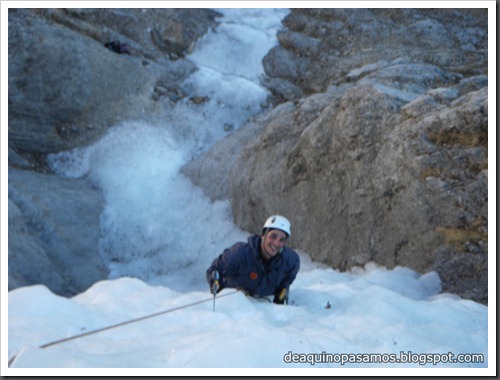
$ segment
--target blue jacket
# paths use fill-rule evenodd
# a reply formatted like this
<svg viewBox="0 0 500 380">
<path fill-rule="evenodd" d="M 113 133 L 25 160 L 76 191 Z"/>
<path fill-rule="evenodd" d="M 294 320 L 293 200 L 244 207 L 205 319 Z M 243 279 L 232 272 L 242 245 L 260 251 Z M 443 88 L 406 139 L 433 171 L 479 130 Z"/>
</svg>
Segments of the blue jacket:
<svg viewBox="0 0 500 380">
<path fill-rule="evenodd" d="M 226 287 L 233 288 L 242 288 L 254 296 L 261 297 L 277 294 L 282 288 L 288 289 L 295 279 L 300 267 L 300 260 L 298 254 L 293 250 L 287 247 L 283 247 L 283 251 L 266 263 L 262 259 L 259 253 L 261 241 L 261 236 L 255 235 L 248 238 L 248 243 L 239 242 L 227 249 L 213 261 L 206 274 L 209 284 L 214 270 L 219 271 L 220 279 L 220 290 Z"/>
</svg>

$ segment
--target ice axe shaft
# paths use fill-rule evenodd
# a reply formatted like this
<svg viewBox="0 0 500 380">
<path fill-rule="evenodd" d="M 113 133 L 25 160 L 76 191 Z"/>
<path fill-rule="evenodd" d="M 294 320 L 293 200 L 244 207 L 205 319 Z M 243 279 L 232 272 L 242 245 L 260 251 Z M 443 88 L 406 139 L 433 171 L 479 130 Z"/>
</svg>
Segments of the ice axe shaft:
<svg viewBox="0 0 500 380">
<path fill-rule="evenodd" d="M 212 287 L 213 297 L 213 310 L 215 313 L 215 307 L 216 295 L 218 290 L 219 284 L 219 275 L 218 271 L 214 271 L 212 274 L 213 283 Z"/>
</svg>

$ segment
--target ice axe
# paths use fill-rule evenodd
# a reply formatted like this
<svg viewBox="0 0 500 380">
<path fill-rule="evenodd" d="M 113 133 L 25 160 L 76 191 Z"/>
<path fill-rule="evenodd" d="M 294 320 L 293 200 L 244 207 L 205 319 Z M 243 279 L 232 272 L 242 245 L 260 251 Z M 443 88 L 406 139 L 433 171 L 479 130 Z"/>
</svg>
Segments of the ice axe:
<svg viewBox="0 0 500 380">
<path fill-rule="evenodd" d="M 213 295 L 213 311 L 215 311 L 215 303 L 217 291 L 218 291 L 220 286 L 219 283 L 219 275 L 218 271 L 213 271 L 212 274 L 212 290 L 211 288 Z"/>
</svg>

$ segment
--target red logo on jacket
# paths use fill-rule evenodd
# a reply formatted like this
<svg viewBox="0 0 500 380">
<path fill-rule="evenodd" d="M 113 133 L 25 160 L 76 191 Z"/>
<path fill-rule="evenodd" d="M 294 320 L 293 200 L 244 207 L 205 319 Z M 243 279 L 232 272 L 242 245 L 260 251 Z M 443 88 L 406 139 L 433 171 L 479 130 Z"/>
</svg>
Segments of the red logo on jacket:
<svg viewBox="0 0 500 380">
<path fill-rule="evenodd" d="M 250 272 L 249 277 L 251 278 L 249 279 L 256 280 L 258 278 L 258 274 L 255 272 Z"/>
</svg>

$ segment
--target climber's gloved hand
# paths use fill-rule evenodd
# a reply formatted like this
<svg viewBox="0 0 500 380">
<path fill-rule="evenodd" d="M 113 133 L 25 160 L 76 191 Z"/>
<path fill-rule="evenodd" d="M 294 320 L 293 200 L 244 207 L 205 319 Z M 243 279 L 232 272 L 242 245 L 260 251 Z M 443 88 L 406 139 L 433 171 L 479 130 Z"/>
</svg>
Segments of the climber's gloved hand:
<svg viewBox="0 0 500 380">
<path fill-rule="evenodd" d="M 210 292 L 215 295 L 216 294 L 221 290 L 221 286 L 219 278 L 220 278 L 219 275 L 218 271 L 213 271 L 211 276 L 210 283 Z"/>
<path fill-rule="evenodd" d="M 288 289 L 286 288 L 281 288 L 276 291 L 275 294 L 273 302 L 277 304 L 281 304 L 286 305 L 288 304 Z"/>
</svg>

